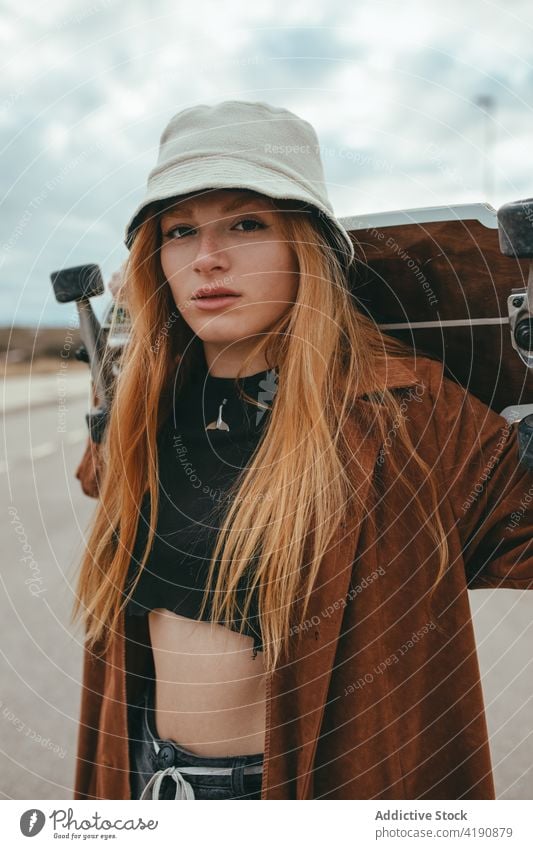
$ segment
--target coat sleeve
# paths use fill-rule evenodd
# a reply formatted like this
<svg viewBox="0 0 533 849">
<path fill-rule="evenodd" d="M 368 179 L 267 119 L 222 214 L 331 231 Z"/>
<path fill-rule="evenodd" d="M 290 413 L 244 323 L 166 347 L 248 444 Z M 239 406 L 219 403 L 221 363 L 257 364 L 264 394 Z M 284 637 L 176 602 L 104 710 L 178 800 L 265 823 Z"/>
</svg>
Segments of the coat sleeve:
<svg viewBox="0 0 533 849">
<path fill-rule="evenodd" d="M 75 767 L 74 790 L 73 799 L 91 799 L 98 798 L 95 794 L 95 780 L 98 767 L 95 761 L 99 731 L 102 697 L 104 691 L 105 671 L 105 663 L 100 656 L 92 652 L 85 644 L 83 652 L 83 668 L 80 710 Z"/>
<path fill-rule="evenodd" d="M 102 466 L 101 445 L 96 443 L 89 437 L 87 440 L 86 447 L 82 458 L 75 472 L 75 477 L 80 481 L 82 489 L 85 495 L 95 498 L 99 498 L 99 490 L 102 472 Z"/>
<path fill-rule="evenodd" d="M 75 477 L 80 481 L 82 489 L 85 495 L 98 499 L 103 471 L 102 444 L 94 442 L 89 435 L 87 441 L 85 450 L 75 473 Z M 97 403 L 97 398 L 94 384 L 92 384 L 92 403 L 94 407 Z"/>
<path fill-rule="evenodd" d="M 501 416 L 460 385 L 445 376 L 441 365 L 432 370 L 430 384 L 434 405 L 434 423 L 439 453 L 439 464 L 447 497 L 452 506 L 463 548 L 463 554 L 469 589 L 497 587 L 523 589 L 533 589 L 533 471 L 518 461 L 518 423 L 510 424 Z"/>
</svg>

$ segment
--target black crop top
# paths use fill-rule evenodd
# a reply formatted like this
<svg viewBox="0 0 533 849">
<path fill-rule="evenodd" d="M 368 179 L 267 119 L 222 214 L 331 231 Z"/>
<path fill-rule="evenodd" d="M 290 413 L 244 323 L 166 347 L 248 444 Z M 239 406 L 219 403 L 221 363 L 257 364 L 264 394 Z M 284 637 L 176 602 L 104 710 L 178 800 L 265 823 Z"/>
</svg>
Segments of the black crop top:
<svg viewBox="0 0 533 849">
<path fill-rule="evenodd" d="M 198 619 L 207 579 L 209 564 L 221 521 L 231 500 L 226 491 L 249 461 L 271 412 L 268 408 L 260 409 L 239 396 L 234 378 L 213 377 L 205 367 L 177 394 L 170 415 L 158 434 L 157 445 L 159 464 L 159 507 L 154 540 L 148 559 L 126 611 L 130 615 L 145 615 L 154 608 L 163 608 L 191 619 Z M 278 371 L 274 368 L 241 379 L 240 383 L 246 394 L 270 407 L 277 391 Z M 141 505 L 138 529 L 130 563 L 126 585 L 128 591 L 138 570 L 147 539 L 150 516 L 148 492 Z M 263 648 L 259 623 L 256 588 L 243 633 L 254 638 L 253 656 Z M 242 612 L 245 587 L 241 580 L 238 595 L 239 606 Z M 202 619 L 209 620 L 210 601 Z M 232 627 L 237 631 L 242 621 L 238 619 Z"/>
</svg>

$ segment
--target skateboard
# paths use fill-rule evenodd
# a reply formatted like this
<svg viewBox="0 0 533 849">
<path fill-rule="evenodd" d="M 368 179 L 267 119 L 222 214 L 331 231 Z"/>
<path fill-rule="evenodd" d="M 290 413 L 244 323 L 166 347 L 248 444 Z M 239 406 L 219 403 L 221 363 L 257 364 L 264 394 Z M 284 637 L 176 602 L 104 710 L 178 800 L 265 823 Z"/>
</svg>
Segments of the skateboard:
<svg viewBox="0 0 533 849">
<path fill-rule="evenodd" d="M 502 207 L 498 214 L 490 205 L 479 204 L 413 209 L 340 219 L 354 240 L 357 258 L 351 282 L 351 292 L 360 309 L 377 323 L 382 332 L 398 337 L 409 344 L 416 354 L 434 356 L 443 362 L 447 373 L 484 402 L 511 421 L 533 412 L 533 288 L 528 294 L 529 256 L 533 257 L 533 200 L 531 204 L 531 222 L 525 221 L 531 245 L 517 242 L 518 233 L 513 220 L 524 201 Z"/>
</svg>

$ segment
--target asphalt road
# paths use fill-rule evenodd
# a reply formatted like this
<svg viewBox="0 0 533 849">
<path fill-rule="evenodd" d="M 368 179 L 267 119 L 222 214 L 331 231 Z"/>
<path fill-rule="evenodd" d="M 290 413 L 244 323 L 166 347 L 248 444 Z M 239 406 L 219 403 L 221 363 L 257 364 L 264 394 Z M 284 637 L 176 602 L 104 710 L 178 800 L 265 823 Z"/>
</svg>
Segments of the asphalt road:
<svg viewBox="0 0 533 849">
<path fill-rule="evenodd" d="M 43 396 L 44 380 L 34 380 L 26 403 L 19 382 L 8 381 L 8 401 L 18 409 L 6 412 L 0 471 L 3 524 L 2 545 L 0 639 L 0 791 L 4 799 L 71 799 L 80 693 L 82 627 L 69 624 L 76 575 L 82 551 L 84 533 L 96 503 L 84 495 L 73 473 L 82 454 L 87 434 L 84 417 L 88 404 L 79 380 L 59 401 L 57 382 L 49 382 L 49 404 Z"/>
<path fill-rule="evenodd" d="M 82 628 L 70 624 L 70 611 L 85 534 L 95 502 L 83 495 L 74 472 L 83 450 L 86 437 L 84 417 L 88 402 L 79 387 L 69 395 L 61 415 L 56 397 L 47 405 L 45 392 L 38 401 L 19 404 L 6 414 L 0 471 L 3 522 L 2 545 L 0 638 L 0 799 L 71 799 L 79 706 L 82 647 Z M 533 798 L 533 593 L 499 590 L 470 593 L 478 646 L 498 797 L 512 799 Z"/>
</svg>

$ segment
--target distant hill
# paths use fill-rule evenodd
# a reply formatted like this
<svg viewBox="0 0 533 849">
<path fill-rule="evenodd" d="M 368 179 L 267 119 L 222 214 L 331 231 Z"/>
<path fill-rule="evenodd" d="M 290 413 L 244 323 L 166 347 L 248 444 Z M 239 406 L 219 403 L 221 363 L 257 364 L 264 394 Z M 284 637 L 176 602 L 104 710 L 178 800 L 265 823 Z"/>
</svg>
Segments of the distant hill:
<svg viewBox="0 0 533 849">
<path fill-rule="evenodd" d="M 87 370 L 87 364 L 78 361 L 75 357 L 75 351 L 81 344 L 79 330 L 68 327 L 43 327 L 39 328 L 13 326 L 15 327 L 0 327 L 0 365 L 2 373 L 7 376 L 26 373 L 31 370 L 40 373 L 51 372 L 58 368 L 61 362 L 69 361 L 69 368 L 78 368 Z"/>
</svg>

